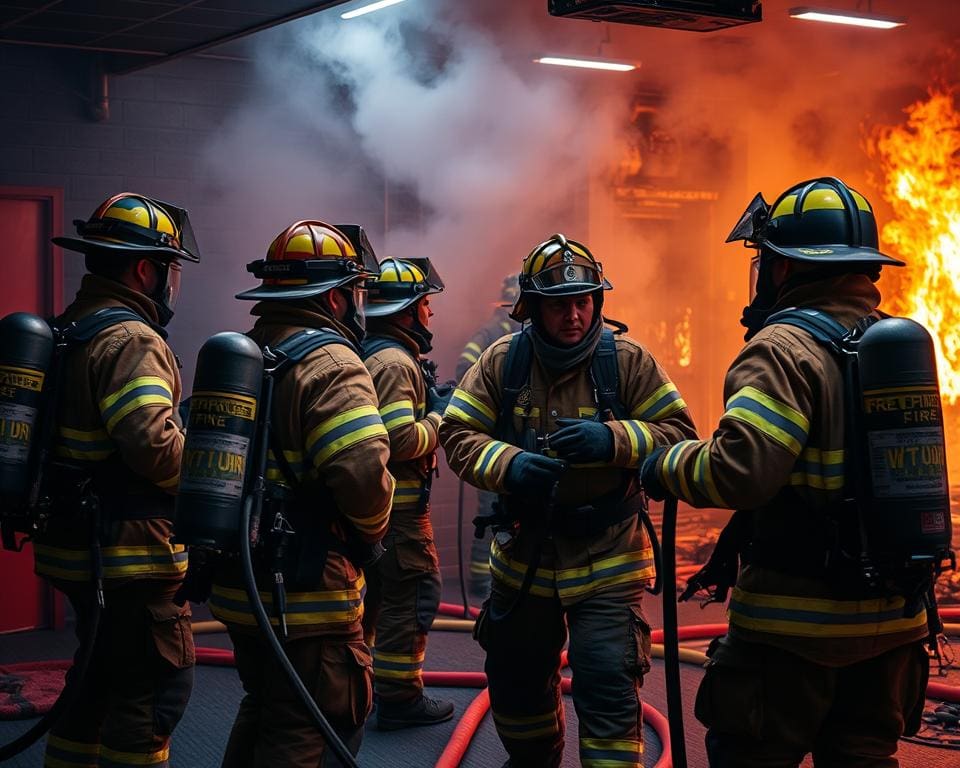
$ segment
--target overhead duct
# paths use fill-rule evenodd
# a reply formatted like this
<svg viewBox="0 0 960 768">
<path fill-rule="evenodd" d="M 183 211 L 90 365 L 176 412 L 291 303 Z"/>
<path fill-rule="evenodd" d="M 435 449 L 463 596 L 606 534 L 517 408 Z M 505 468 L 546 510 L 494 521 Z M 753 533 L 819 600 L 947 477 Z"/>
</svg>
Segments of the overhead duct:
<svg viewBox="0 0 960 768">
<path fill-rule="evenodd" d="M 557 16 L 703 32 L 707 32 L 762 21 L 762 3 L 758 0 L 548 0 L 548 10 L 551 15 Z"/>
</svg>

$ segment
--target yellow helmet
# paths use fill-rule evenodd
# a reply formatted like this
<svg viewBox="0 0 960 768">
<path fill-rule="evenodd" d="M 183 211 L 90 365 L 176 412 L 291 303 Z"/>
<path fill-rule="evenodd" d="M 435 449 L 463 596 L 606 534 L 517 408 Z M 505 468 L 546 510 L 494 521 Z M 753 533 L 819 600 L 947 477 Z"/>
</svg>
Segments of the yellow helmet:
<svg viewBox="0 0 960 768">
<path fill-rule="evenodd" d="M 602 264 L 595 259 L 587 247 L 558 233 L 536 246 L 524 260 L 519 278 L 520 293 L 511 313 L 511 317 L 521 322 L 531 317 L 528 296 L 571 296 L 612 289 L 612 285 L 603 277 Z"/>
<path fill-rule="evenodd" d="M 377 279 L 368 284 L 367 304 L 365 314 L 369 317 L 384 317 L 400 311 L 411 305 L 424 296 L 443 292 L 444 283 L 428 258 L 417 258 L 403 259 L 389 258 L 380 263 L 380 273 Z"/>
<path fill-rule="evenodd" d="M 74 220 L 79 237 L 55 237 L 52 242 L 65 248 L 87 254 L 96 253 L 112 253 L 171 261 L 175 259 L 196 262 L 200 261 L 199 250 L 185 209 L 135 193 L 123 192 L 109 198 L 100 205 L 87 220 Z"/>
<path fill-rule="evenodd" d="M 267 251 L 266 257 L 247 264 L 247 270 L 263 281 L 261 285 L 237 294 L 235 298 L 255 300 L 269 299 L 292 300 L 312 297 L 360 279 L 377 275 L 376 259 L 360 227 L 354 227 L 359 233 L 357 246 L 340 228 L 315 220 L 305 220 L 292 223 L 273 240 Z"/>
</svg>

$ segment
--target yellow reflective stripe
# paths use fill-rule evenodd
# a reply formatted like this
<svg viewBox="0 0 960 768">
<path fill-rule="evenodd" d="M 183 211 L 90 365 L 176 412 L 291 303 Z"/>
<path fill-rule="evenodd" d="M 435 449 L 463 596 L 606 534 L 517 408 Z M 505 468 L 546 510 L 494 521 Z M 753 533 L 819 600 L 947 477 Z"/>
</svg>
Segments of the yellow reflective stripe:
<svg viewBox="0 0 960 768">
<path fill-rule="evenodd" d="M 629 438 L 631 449 L 631 455 L 629 461 L 628 466 L 633 467 L 638 465 L 641 459 L 648 455 L 653 448 L 653 438 L 648 428 L 642 421 L 630 419 L 621 421 Z M 640 444 L 641 437 L 643 442 L 642 447 Z"/>
<path fill-rule="evenodd" d="M 639 419 L 643 421 L 658 421 L 673 413 L 686 407 L 686 403 L 680 395 L 675 385 L 671 382 L 667 382 L 659 387 L 637 406 L 633 410 L 630 414 L 632 418 Z"/>
<path fill-rule="evenodd" d="M 492 479 L 493 471 L 497 460 L 508 448 L 509 444 L 491 439 L 481 451 L 474 465 L 474 476 L 477 482 L 483 487 L 490 490 L 494 485 L 489 481 Z"/>
<path fill-rule="evenodd" d="M 595 416 L 597 412 L 597 408 L 592 406 L 586 407 L 580 406 L 582 407 L 578 407 L 578 416 L 582 418 L 589 418 Z"/>
<path fill-rule="evenodd" d="M 665 460 L 671 467 L 671 474 L 677 479 L 682 496 L 680 497 L 691 502 L 693 499 L 687 479 L 684 467 L 679 467 L 682 456 L 686 449 L 693 445 L 698 444 L 698 441 L 692 440 L 686 440 L 678 443 L 670 449 Z"/>
<path fill-rule="evenodd" d="M 166 391 L 172 400 L 172 393 L 167 383 L 161 378 L 154 376 L 143 376 L 131 380 L 118 390 L 112 394 L 102 399 L 99 404 L 100 411 L 105 411 L 115 404 L 125 395 L 136 389 L 146 386 L 156 386 L 160 387 Z"/>
<path fill-rule="evenodd" d="M 415 422 L 415 414 L 413 402 L 407 399 L 393 402 L 384 406 L 379 409 L 379 413 L 384 423 L 385 428 L 389 431 L 398 427 Z"/>
<path fill-rule="evenodd" d="M 694 480 L 703 493 L 718 507 L 726 507 L 728 506 L 721 497 L 717 489 L 713 479 L 708 444 L 704 444 L 698 455 L 695 466 L 695 475 Z"/>
<path fill-rule="evenodd" d="M 460 357 L 466 360 L 471 365 L 479 360 L 478 356 L 470 352 L 465 351 L 461 353 Z"/>
<path fill-rule="evenodd" d="M 55 446 L 55 455 L 68 458 L 84 461 L 100 461 L 107 458 L 113 453 L 115 449 L 93 450 L 78 450 L 69 448 L 62 445 Z"/>
<path fill-rule="evenodd" d="M 401 670 L 384 669 L 374 665 L 374 678 L 401 680 L 411 680 L 421 678 L 423 669 Z"/>
<path fill-rule="evenodd" d="M 555 576 L 557 590 L 561 598 L 570 598 L 587 594 L 605 587 L 649 579 L 655 575 L 655 570 L 652 547 L 648 547 L 638 551 L 630 552 L 596 561 L 585 567 L 557 570 Z"/>
<path fill-rule="evenodd" d="M 465 352 L 469 350 L 476 353 L 478 356 L 482 351 L 482 347 L 478 343 L 470 341 L 465 346 Z"/>
<path fill-rule="evenodd" d="M 511 558 L 505 554 L 495 539 L 491 543 L 489 562 L 490 574 L 499 581 L 515 589 L 520 589 L 527 568 L 527 564 Z M 530 594 L 546 597 L 554 597 L 556 593 L 555 582 L 555 574 L 552 569 L 538 568 L 534 575 L 530 590 Z"/>
<path fill-rule="evenodd" d="M 800 454 L 807 438 L 809 430 L 809 421 L 798 411 L 751 386 L 747 386 L 738 391 L 727 401 L 726 410 L 722 418 L 729 417 L 752 426 L 775 441 L 796 456 Z"/>
<path fill-rule="evenodd" d="M 642 768 L 643 744 L 641 740 L 607 739 L 581 737 L 579 741 L 581 768 Z"/>
<path fill-rule="evenodd" d="M 558 733 L 560 729 L 558 713 L 554 709 L 549 712 L 527 717 L 512 717 L 492 712 L 497 732 L 505 739 L 516 740 L 526 740 L 539 738 L 545 735 L 550 735 Z"/>
<path fill-rule="evenodd" d="M 375 659 L 400 663 L 422 663 L 425 658 L 425 649 L 415 654 L 403 654 L 384 652 L 374 647 L 374 653 Z"/>
<path fill-rule="evenodd" d="M 317 624 L 330 624 L 351 623 L 360 619 L 363 613 L 362 592 L 365 586 L 365 581 L 362 575 L 354 582 L 356 588 L 328 591 L 292 592 L 287 593 L 287 623 L 292 626 L 303 626 Z M 222 621 L 248 626 L 256 626 L 256 621 L 244 590 L 214 584 L 209 602 L 211 612 Z M 272 593 L 260 590 L 260 595 L 268 614 L 272 614 Z M 271 616 L 271 623 L 275 626 L 279 625 L 278 619 Z"/>
<path fill-rule="evenodd" d="M 172 393 L 168 384 L 161 378 L 154 376 L 144 376 L 133 379 L 118 390 L 100 401 L 99 406 L 100 413 L 109 434 L 116 424 L 128 414 L 140 408 L 151 405 L 162 405 L 172 407 Z"/>
<path fill-rule="evenodd" d="M 475 397 L 462 389 L 457 388 L 454 392 L 444 414 L 444 418 L 453 417 L 485 433 L 491 433 L 496 423 L 496 417 L 491 408 Z"/>
<path fill-rule="evenodd" d="M 513 411 L 514 415 L 521 417 L 539 418 L 540 414 L 540 410 L 539 407 L 533 406 L 528 409 L 518 406 L 514 406 Z"/>
<path fill-rule="evenodd" d="M 430 433 L 422 423 L 418 422 L 414 425 L 417 437 L 417 444 L 414 452 L 412 458 L 418 458 L 430 452 Z"/>
<path fill-rule="evenodd" d="M 109 436 L 106 430 L 101 429 L 87 430 L 81 430 L 60 426 L 58 429 L 59 434 L 63 437 L 84 442 L 93 441 L 110 440 Z"/>
<path fill-rule="evenodd" d="M 375 515 L 366 517 L 359 517 L 354 515 L 344 514 L 360 531 L 371 533 L 375 533 L 380 530 L 389 516 L 393 503 L 393 498 L 396 488 L 396 482 L 392 475 L 389 475 L 390 488 L 388 493 L 386 505 Z"/>
<path fill-rule="evenodd" d="M 118 751 L 102 745 L 101 750 L 101 757 L 111 762 L 119 765 L 142 766 L 157 765 L 169 761 L 169 747 L 165 748 L 157 752 L 144 754 Z"/>
<path fill-rule="evenodd" d="M 306 446 L 315 467 L 320 468 L 336 454 L 357 443 L 370 438 L 388 435 L 380 417 L 378 409 L 371 405 L 363 405 L 343 412 L 327 420 L 310 432 L 306 440 Z"/>
<path fill-rule="evenodd" d="M 843 601 L 817 598 L 749 593 L 736 586 L 732 591 L 728 611 L 731 624 L 760 632 L 805 637 L 870 637 L 912 630 L 926 625 L 926 611 L 922 609 L 913 617 L 903 617 L 905 602 L 903 597 Z"/>
</svg>

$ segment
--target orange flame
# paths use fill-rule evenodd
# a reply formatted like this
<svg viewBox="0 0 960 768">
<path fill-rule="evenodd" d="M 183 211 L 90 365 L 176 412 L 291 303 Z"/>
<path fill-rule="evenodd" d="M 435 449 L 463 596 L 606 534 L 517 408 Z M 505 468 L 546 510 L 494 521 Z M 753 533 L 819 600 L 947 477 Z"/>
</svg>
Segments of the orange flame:
<svg viewBox="0 0 960 768">
<path fill-rule="evenodd" d="M 683 318 L 677 325 L 674 340 L 674 345 L 677 351 L 677 364 L 681 367 L 688 367 L 692 361 L 692 338 L 691 323 L 692 307 L 686 307 Z"/>
<path fill-rule="evenodd" d="M 866 144 L 868 154 L 878 159 L 884 178 L 882 186 L 884 199 L 892 206 L 893 216 L 881 229 L 881 242 L 908 262 L 905 268 L 884 270 L 885 293 L 891 313 L 913 318 L 930 331 L 935 343 L 942 396 L 946 402 L 955 403 L 960 396 L 960 112 L 957 108 L 953 89 L 933 88 L 925 100 L 916 102 L 906 109 L 906 125 L 876 127 Z"/>
</svg>

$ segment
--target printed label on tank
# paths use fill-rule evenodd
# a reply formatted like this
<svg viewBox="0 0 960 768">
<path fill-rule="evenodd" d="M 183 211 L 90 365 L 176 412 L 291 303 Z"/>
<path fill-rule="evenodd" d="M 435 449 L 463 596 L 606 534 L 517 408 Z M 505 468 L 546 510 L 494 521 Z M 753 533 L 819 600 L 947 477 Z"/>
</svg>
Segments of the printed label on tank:
<svg viewBox="0 0 960 768">
<path fill-rule="evenodd" d="M 874 493 L 877 498 L 946 494 L 947 490 L 946 483 L 944 437 L 941 428 L 916 429 L 910 428 L 868 432 L 868 443 Z"/>
<path fill-rule="evenodd" d="M 40 393 L 42 389 L 44 380 L 44 373 L 36 370 L 7 366 L 0 366 L 0 400 L 19 399 L 18 395 L 22 393 Z"/>
<path fill-rule="evenodd" d="M 183 453 L 180 486 L 181 492 L 191 492 L 206 493 L 235 499 L 240 498 L 243 492 L 246 457 L 250 442 L 248 438 L 228 433 L 201 430 L 190 433 Z"/>
<path fill-rule="evenodd" d="M 256 412 L 256 400 L 250 397 L 229 393 L 207 392 L 195 392 L 190 400 L 189 421 L 188 428 L 201 427 L 210 427 L 228 429 L 242 433 L 246 427 L 232 423 L 234 419 L 251 422 L 255 420 Z"/>
<path fill-rule="evenodd" d="M 942 410 L 938 389 L 931 387 L 914 386 L 908 387 L 877 389 L 863 392 L 864 413 L 870 425 L 891 428 L 902 426 L 924 427 L 942 424 Z"/>
<path fill-rule="evenodd" d="M 27 461 L 30 439 L 34 422 L 37 412 L 36 408 L 9 402 L 0 402 L 0 461 L 14 463 Z"/>
</svg>

